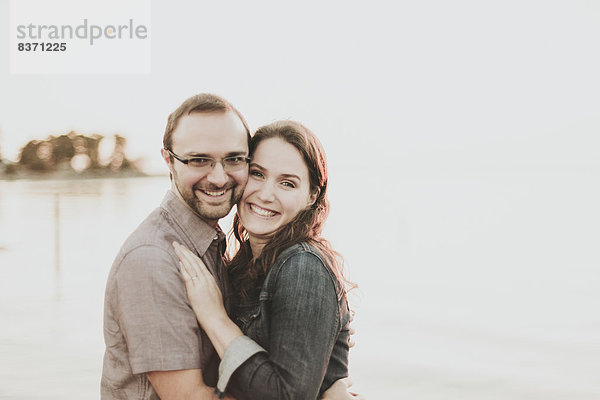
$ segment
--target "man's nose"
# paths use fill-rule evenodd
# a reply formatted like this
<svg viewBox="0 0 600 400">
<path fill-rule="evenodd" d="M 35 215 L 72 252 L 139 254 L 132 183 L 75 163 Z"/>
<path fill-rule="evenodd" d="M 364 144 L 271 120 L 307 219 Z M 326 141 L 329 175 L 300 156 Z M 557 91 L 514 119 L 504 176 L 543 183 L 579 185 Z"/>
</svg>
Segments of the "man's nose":
<svg viewBox="0 0 600 400">
<path fill-rule="evenodd" d="M 207 180 L 212 184 L 218 187 L 222 187 L 228 182 L 229 178 L 227 174 L 224 170 L 221 162 L 216 162 L 210 173 L 207 176 Z"/>
</svg>

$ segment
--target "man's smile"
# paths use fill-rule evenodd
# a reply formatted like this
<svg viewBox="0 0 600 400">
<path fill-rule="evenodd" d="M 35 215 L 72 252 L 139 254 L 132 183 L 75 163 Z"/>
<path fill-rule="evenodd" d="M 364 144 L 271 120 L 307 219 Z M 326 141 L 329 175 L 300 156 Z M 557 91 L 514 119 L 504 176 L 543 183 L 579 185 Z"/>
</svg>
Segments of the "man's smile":
<svg viewBox="0 0 600 400">
<path fill-rule="evenodd" d="M 199 188 L 194 189 L 197 198 L 207 197 L 211 199 L 212 200 L 219 200 L 223 198 L 231 191 L 232 187 L 216 190 L 211 190 Z"/>
</svg>

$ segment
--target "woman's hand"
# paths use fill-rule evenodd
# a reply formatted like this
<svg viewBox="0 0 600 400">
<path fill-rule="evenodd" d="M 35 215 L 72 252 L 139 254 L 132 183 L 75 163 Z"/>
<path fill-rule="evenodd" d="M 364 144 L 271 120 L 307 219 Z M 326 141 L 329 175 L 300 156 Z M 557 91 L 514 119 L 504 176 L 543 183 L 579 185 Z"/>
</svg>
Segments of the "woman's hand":
<svg viewBox="0 0 600 400">
<path fill-rule="evenodd" d="M 198 257 L 186 247 L 176 242 L 173 242 L 174 250 L 180 261 L 180 270 L 186 285 L 187 294 L 198 321 L 205 331 L 213 320 L 221 318 L 227 318 L 227 314 L 223 304 L 222 294 L 214 278 L 205 265 L 202 260 Z"/>
<path fill-rule="evenodd" d="M 187 294 L 197 319 L 202 328 L 206 332 L 218 354 L 222 358 L 227 347 L 233 340 L 242 335 L 241 330 L 229 319 L 224 306 L 221 292 L 214 278 L 208 270 L 202 260 L 186 247 L 176 242 L 172 242 L 175 252 L 180 259 L 181 273 L 185 282 Z"/>
<path fill-rule="evenodd" d="M 352 381 L 348 378 L 344 378 L 336 381 L 323 393 L 321 400 L 365 400 L 363 396 L 349 391 L 349 389 L 352 385 Z"/>
</svg>

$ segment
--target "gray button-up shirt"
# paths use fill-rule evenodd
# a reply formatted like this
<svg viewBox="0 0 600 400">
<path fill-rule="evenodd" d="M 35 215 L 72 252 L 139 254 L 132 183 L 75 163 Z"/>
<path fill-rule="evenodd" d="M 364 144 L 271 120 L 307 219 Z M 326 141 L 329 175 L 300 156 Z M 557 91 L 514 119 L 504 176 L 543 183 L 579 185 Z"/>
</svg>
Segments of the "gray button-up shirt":
<svg viewBox="0 0 600 400">
<path fill-rule="evenodd" d="M 215 385 L 218 357 L 209 339 L 199 326 L 187 298 L 184 282 L 180 276 L 178 260 L 172 248 L 172 242 L 176 241 L 186 246 L 200 256 L 218 282 L 225 299 L 229 298 L 229 287 L 222 259 L 225 246 L 224 235 L 220 229 L 214 229 L 195 214 L 173 193 L 169 190 L 160 206 L 148 216 L 126 241 L 115 259 L 107 281 L 104 310 L 104 335 L 106 346 L 101 384 L 101 396 L 102 400 L 119 399 L 159 399 L 146 377 L 146 372 L 202 368 L 207 384 Z"/>
</svg>

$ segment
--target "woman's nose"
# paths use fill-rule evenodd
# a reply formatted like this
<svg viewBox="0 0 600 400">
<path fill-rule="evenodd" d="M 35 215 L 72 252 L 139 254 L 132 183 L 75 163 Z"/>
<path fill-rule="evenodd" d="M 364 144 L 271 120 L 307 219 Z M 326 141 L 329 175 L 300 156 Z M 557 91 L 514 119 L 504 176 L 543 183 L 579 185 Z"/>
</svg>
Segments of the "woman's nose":
<svg viewBox="0 0 600 400">
<path fill-rule="evenodd" d="M 274 189 L 272 183 L 268 182 L 264 182 L 261 186 L 258 192 L 258 198 L 262 201 L 266 202 L 270 202 L 274 201 L 275 197 L 274 196 Z"/>
</svg>

